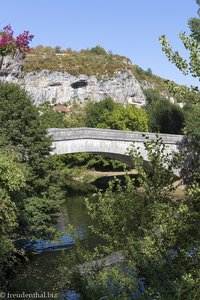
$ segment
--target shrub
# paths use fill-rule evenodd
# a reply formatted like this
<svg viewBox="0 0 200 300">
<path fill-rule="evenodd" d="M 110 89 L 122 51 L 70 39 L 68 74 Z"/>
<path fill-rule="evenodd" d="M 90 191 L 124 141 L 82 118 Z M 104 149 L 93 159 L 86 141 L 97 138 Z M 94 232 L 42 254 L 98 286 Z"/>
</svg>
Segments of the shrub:
<svg viewBox="0 0 200 300">
<path fill-rule="evenodd" d="M 152 104 L 148 109 L 149 121 L 149 129 L 153 132 L 157 132 L 173 134 L 181 134 L 184 126 L 184 120 L 185 122 L 184 114 L 182 109 L 176 105 L 171 103 L 167 100 L 160 100 L 153 103 Z"/>
</svg>

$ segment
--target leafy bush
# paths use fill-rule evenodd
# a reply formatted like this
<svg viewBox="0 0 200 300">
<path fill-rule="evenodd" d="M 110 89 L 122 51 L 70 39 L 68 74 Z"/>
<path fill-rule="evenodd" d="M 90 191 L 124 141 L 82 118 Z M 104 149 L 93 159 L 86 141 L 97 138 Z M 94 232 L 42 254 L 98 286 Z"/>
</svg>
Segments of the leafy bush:
<svg viewBox="0 0 200 300">
<path fill-rule="evenodd" d="M 171 103 L 167 100 L 161 100 L 159 101 L 154 102 L 156 103 L 152 103 L 148 109 L 149 121 L 149 127 L 152 132 L 157 132 L 173 134 L 181 134 L 183 133 L 184 123 L 185 122 L 184 113 L 182 109 L 176 105 Z"/>
<path fill-rule="evenodd" d="M 111 114 L 107 116 L 106 124 L 107 123 L 109 128 L 114 129 L 122 130 L 139 131 L 148 131 L 148 118 L 145 110 L 144 109 L 135 107 L 134 105 L 128 104 L 127 104 L 125 108 L 122 104 L 118 104 L 114 109 Z"/>
<path fill-rule="evenodd" d="M 84 167 L 90 169 L 92 169 L 91 168 L 96 170 L 103 171 L 109 170 L 110 171 L 114 170 L 123 171 L 129 167 L 126 164 L 116 160 L 104 157 L 105 156 L 89 153 L 77 153 L 73 154 L 69 154 L 65 155 L 62 157 L 62 161 L 69 167 L 67 168 L 73 168 L 78 166 L 80 167 Z"/>
<path fill-rule="evenodd" d="M 117 105 L 110 97 L 99 102 L 89 102 L 86 108 L 86 114 L 85 123 L 86 127 L 99 128 L 97 127 L 106 128 L 106 122 L 108 117 Z"/>
<path fill-rule="evenodd" d="M 183 109 L 182 109 L 177 105 L 173 104 L 168 100 L 163 97 L 161 97 L 160 93 L 156 90 L 152 89 L 148 89 L 144 91 L 146 97 L 147 105 L 146 103 L 146 108 L 149 118 L 149 130 L 153 132 L 170 133 L 175 134 L 179 134 L 183 133 L 183 131 L 185 120 L 185 114 Z"/>
<path fill-rule="evenodd" d="M 87 299 L 98 299 L 107 297 L 109 299 L 199 299 L 200 293 L 199 284 L 200 280 L 199 229 L 199 207 L 198 202 L 200 189 L 190 196 L 190 200 L 185 198 L 175 202 L 171 198 L 171 193 L 174 189 L 172 171 L 176 164 L 177 160 L 171 160 L 166 152 L 165 146 L 160 139 L 156 141 L 147 141 L 145 144 L 151 168 L 151 174 L 144 167 L 143 158 L 136 148 L 132 149 L 131 153 L 139 173 L 139 181 L 144 193 L 139 193 L 131 180 L 127 177 L 127 183 L 125 187 L 117 185 L 117 193 L 113 193 L 113 182 L 105 193 L 99 192 L 91 198 L 86 200 L 88 211 L 93 220 L 92 231 L 105 241 L 104 246 L 100 245 L 92 252 L 77 245 L 76 252 L 71 254 L 68 260 L 71 265 L 67 283 L 68 288 L 74 290 Z M 104 264 L 100 265 L 101 258 L 108 258 L 108 254 L 124 257 L 124 264 L 114 263 L 111 268 Z M 81 272 L 76 260 L 77 255 L 87 272 Z"/>
<path fill-rule="evenodd" d="M 98 45 L 97 46 L 90 49 L 89 52 L 92 53 L 96 54 L 97 55 L 107 55 L 107 51 L 102 47 Z"/>
<path fill-rule="evenodd" d="M 146 111 L 140 108 L 136 108 L 134 105 L 128 104 L 124 107 L 121 103 L 115 103 L 112 99 L 108 98 L 97 103 L 90 103 L 86 109 L 86 127 L 106 128 L 122 130 L 143 131 L 148 131 L 148 121 Z"/>
<path fill-rule="evenodd" d="M 64 114 L 57 111 L 53 110 L 53 107 L 49 106 L 49 103 L 45 103 L 39 107 L 40 117 L 40 121 L 42 126 L 47 129 L 48 128 L 63 128 L 67 127 L 67 124 L 64 119 Z"/>
<path fill-rule="evenodd" d="M 151 88 L 147 89 L 145 89 L 144 92 L 146 99 L 146 105 L 148 106 L 155 102 L 155 101 L 159 101 L 163 98 L 159 95 L 161 94 L 156 90 Z"/>
</svg>

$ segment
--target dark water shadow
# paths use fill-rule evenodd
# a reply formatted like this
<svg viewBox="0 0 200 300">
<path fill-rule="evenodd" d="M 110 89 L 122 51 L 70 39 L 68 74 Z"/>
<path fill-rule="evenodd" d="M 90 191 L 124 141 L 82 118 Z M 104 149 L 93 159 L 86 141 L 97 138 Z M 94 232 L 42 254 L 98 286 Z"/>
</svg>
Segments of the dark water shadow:
<svg viewBox="0 0 200 300">
<path fill-rule="evenodd" d="M 67 177 L 64 181 L 63 188 L 68 196 L 82 195 L 86 195 L 93 192 L 94 190 L 94 186 L 88 183 L 79 182 L 79 181 L 68 178 Z"/>
<path fill-rule="evenodd" d="M 117 175 L 113 176 L 113 175 L 111 176 L 107 176 L 98 178 L 91 182 L 91 185 L 98 189 L 105 190 L 109 187 L 109 182 L 113 181 L 114 182 L 115 180 L 120 181 L 120 184 L 124 186 L 126 183 L 126 175 Z M 134 181 L 134 185 L 137 187 L 139 186 L 138 175 L 139 174 L 129 174 L 128 176 Z M 115 182 L 114 184 L 114 191 L 115 189 Z M 117 186 L 117 181 L 116 184 Z"/>
</svg>

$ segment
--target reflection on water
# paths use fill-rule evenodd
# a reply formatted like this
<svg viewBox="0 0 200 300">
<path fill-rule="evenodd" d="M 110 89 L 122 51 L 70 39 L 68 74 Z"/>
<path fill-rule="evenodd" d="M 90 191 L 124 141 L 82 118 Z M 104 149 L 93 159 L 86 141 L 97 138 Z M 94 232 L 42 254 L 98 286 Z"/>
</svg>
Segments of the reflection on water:
<svg viewBox="0 0 200 300">
<path fill-rule="evenodd" d="M 35 248 L 36 253 L 30 260 L 17 267 L 15 276 L 10 281 L 9 291 L 13 293 L 36 293 L 48 292 L 51 293 L 58 291 L 61 287 L 60 269 L 64 260 L 64 252 L 69 251 L 73 248 L 73 240 L 71 236 L 67 235 L 62 235 L 62 241 L 56 243 L 41 241 L 36 241 L 33 245 L 34 250 Z M 84 202 L 84 195 L 74 195 L 72 196 L 68 196 L 62 208 L 62 212 L 59 218 L 57 228 L 62 231 L 66 230 L 69 224 L 73 225 L 81 239 L 87 240 L 91 248 L 97 243 L 97 237 L 94 236 L 89 228 L 91 224 L 91 220 L 88 215 L 86 209 Z M 70 297 L 69 299 L 74 299 Z M 59 295 L 58 299 L 60 299 Z"/>
</svg>

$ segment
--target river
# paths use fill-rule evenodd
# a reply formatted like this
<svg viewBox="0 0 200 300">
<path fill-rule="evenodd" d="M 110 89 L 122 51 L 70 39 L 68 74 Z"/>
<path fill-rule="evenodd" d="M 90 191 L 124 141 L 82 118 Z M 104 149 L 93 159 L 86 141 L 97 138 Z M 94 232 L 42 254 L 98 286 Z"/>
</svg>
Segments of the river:
<svg viewBox="0 0 200 300">
<path fill-rule="evenodd" d="M 16 267 L 14 276 L 10 279 L 9 286 L 9 292 L 13 294 L 22 294 L 23 292 L 28 294 L 39 293 L 43 293 L 55 295 L 60 288 L 61 283 L 60 272 L 63 265 L 64 256 L 64 252 L 73 250 L 73 239 L 68 235 L 63 235 L 62 238 L 63 243 L 53 243 L 42 241 L 35 243 L 35 254 L 28 260 Z M 92 222 L 87 213 L 85 205 L 84 198 L 89 196 L 93 193 L 92 191 L 85 193 L 85 187 L 87 186 L 82 185 L 78 184 L 79 191 L 75 190 L 77 185 L 73 183 L 71 186 L 71 194 L 68 195 L 62 207 L 61 214 L 58 220 L 58 224 L 56 226 L 58 230 L 64 231 L 68 228 L 68 224 L 73 225 L 81 239 L 86 240 L 88 245 L 92 248 L 100 240 L 91 231 L 89 227 Z M 66 299 L 76 299 L 72 297 L 63 298 Z M 61 299 L 60 295 L 54 299 Z"/>
<path fill-rule="evenodd" d="M 71 295 L 66 297 L 62 293 L 62 287 L 65 280 L 63 277 L 63 267 L 66 266 L 65 252 L 73 251 L 74 242 L 71 236 L 65 233 L 62 237 L 62 242 L 37 241 L 34 246 L 35 254 L 33 255 L 27 260 L 16 266 L 14 273 L 10 278 L 8 291 L 13 294 L 35 294 L 33 293 L 44 294 L 40 298 L 39 296 L 30 298 L 28 299 L 44 299 L 44 297 L 51 299 L 63 299 L 74 300 L 79 299 L 75 296 Z M 80 183 L 79 182 L 66 179 L 65 183 L 68 194 L 65 201 L 62 206 L 61 213 L 56 227 L 59 231 L 66 232 L 68 228 L 69 224 L 73 226 L 78 234 L 81 240 L 84 240 L 90 249 L 94 248 L 98 243 L 102 243 L 102 240 L 98 237 L 94 235 L 89 227 L 92 223 L 92 221 L 87 213 L 84 199 L 92 196 L 95 191 L 94 186 L 98 189 L 104 189 L 108 187 L 109 181 L 114 179 L 113 173 L 112 175 L 96 179 L 92 185 Z M 124 175 L 115 176 L 122 184 L 126 181 Z M 20 299 L 27 299 L 27 297 L 25 298 L 20 297 Z M 129 175 L 135 178 L 135 175 Z"/>
</svg>

